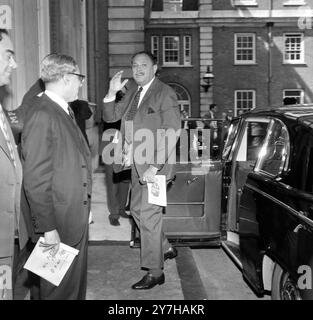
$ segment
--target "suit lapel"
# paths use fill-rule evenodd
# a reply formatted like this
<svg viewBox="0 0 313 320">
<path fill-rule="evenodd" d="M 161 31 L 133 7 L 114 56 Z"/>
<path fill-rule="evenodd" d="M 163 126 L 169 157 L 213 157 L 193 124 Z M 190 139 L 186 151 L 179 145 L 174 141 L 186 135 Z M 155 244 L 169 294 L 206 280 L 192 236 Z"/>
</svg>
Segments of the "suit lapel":
<svg viewBox="0 0 313 320">
<path fill-rule="evenodd" d="M 141 102 L 138 110 L 137 114 L 143 110 L 144 110 L 146 106 L 145 104 L 146 102 L 156 89 L 159 81 L 156 77 L 155 79 L 150 86 Z"/>
<path fill-rule="evenodd" d="M 56 103 L 52 100 L 46 95 L 44 95 L 44 98 L 48 100 L 48 101 L 52 106 L 57 113 L 62 117 L 62 121 L 66 122 L 65 123 L 65 126 L 68 128 L 71 133 L 71 135 L 81 153 L 84 157 L 86 159 L 87 163 L 89 162 L 90 152 L 89 148 L 86 141 L 82 134 L 80 129 L 77 124 L 74 123 L 74 122 L 68 114 Z"/>
<path fill-rule="evenodd" d="M 4 152 L 7 156 L 10 161 L 11 161 L 12 165 L 14 165 L 10 153 L 4 134 L 1 128 L 0 129 L 0 147 Z M 14 154 L 16 161 L 16 163 L 18 166 L 19 156 L 15 147 L 15 141 L 12 133 L 10 127 L 10 125 L 6 118 L 4 120 L 8 129 L 8 133 L 11 140 Z"/>
</svg>

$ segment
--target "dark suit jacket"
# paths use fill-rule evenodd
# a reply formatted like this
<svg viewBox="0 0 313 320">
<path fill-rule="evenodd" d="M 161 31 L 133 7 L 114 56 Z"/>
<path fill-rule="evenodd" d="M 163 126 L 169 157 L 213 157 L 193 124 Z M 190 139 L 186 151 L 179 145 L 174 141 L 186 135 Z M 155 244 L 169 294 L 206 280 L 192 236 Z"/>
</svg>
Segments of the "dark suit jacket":
<svg viewBox="0 0 313 320">
<path fill-rule="evenodd" d="M 24 216 L 20 214 L 20 202 L 22 178 L 22 168 L 16 148 L 14 151 L 16 162 L 16 168 L 13 164 L 4 135 L 0 128 L 0 258 L 9 257 L 13 256 L 15 228 L 18 228 L 19 236 L 20 248 L 24 247 L 28 239 L 28 235 L 24 218 Z M 14 139 L 11 131 L 9 129 L 9 135 L 14 147 Z M 7 127 L 9 128 L 9 124 L 6 120 Z M 15 223 L 15 222 L 17 222 L 17 227 Z"/>
<path fill-rule="evenodd" d="M 87 226 L 90 207 L 91 183 L 91 165 L 90 152 L 87 144 L 78 127 L 64 110 L 43 93 L 42 97 L 37 97 L 26 116 L 22 136 L 22 161 L 24 173 L 23 185 L 27 200 L 22 203 L 29 210 L 33 224 L 35 234 L 39 234 L 56 229 L 59 233 L 61 241 L 69 245 L 75 245 L 80 241 Z"/>
<path fill-rule="evenodd" d="M 163 143 L 164 137 L 157 142 L 157 129 L 167 129 L 173 128 L 177 132 L 181 127 L 180 113 L 176 95 L 172 88 L 155 78 L 145 95 L 141 103 L 133 121 L 134 134 L 141 129 L 149 129 L 153 134 L 154 138 L 153 153 L 153 157 L 143 164 L 137 163 L 135 158 L 134 166 L 140 179 L 151 164 L 159 169 L 158 174 L 165 175 L 169 179 L 173 178 L 175 166 L 167 161 L 171 153 L 175 151 L 175 144 L 169 151 L 164 148 L 165 144 Z M 113 122 L 122 119 L 121 130 L 122 135 L 124 136 L 125 121 L 125 117 L 131 105 L 137 90 L 139 86 L 132 86 L 126 93 L 120 102 L 116 103 L 115 102 L 105 103 L 103 110 L 103 119 L 107 122 Z M 141 141 L 134 141 L 133 146 L 133 151 L 143 142 Z M 157 163 L 158 156 L 164 160 L 163 163 Z"/>
</svg>

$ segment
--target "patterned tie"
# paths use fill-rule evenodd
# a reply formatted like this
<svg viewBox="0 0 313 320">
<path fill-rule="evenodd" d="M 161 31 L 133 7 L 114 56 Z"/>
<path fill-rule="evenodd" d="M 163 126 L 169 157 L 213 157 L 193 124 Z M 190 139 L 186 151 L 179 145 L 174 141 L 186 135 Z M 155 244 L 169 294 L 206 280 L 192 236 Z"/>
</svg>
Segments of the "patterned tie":
<svg viewBox="0 0 313 320">
<path fill-rule="evenodd" d="M 8 128 L 5 120 L 5 116 L 1 105 L 0 103 L 0 120 L 2 124 L 2 129 L 7 145 L 10 155 L 11 158 L 15 167 L 16 167 L 16 161 L 14 153 L 14 148 L 11 141 L 9 134 Z"/>
<path fill-rule="evenodd" d="M 73 111 L 69 105 L 68 107 L 68 111 L 70 116 L 75 123 L 76 123 L 75 118 L 74 112 Z"/>
<path fill-rule="evenodd" d="M 128 112 L 125 118 L 125 121 L 132 121 L 134 118 L 137 112 L 138 108 L 139 101 L 140 99 L 140 95 L 143 89 L 142 87 L 139 87 L 138 91 L 137 91 L 132 104 L 131 107 Z"/>
</svg>

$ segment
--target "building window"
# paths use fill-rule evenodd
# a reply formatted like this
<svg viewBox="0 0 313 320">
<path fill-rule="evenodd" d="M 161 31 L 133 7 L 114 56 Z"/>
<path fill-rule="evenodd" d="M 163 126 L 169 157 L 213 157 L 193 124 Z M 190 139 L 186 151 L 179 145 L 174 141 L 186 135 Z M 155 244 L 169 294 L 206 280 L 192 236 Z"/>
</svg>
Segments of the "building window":
<svg viewBox="0 0 313 320">
<path fill-rule="evenodd" d="M 287 0 L 282 4 L 285 6 L 302 6 L 306 5 L 306 1 L 304 0 Z"/>
<path fill-rule="evenodd" d="M 163 64 L 166 65 L 179 65 L 179 37 L 177 36 L 166 36 L 164 37 L 163 38 Z"/>
<path fill-rule="evenodd" d="M 184 36 L 184 65 L 191 65 L 191 36 Z"/>
<path fill-rule="evenodd" d="M 188 114 L 188 116 L 191 116 L 191 101 L 190 96 L 186 89 L 182 86 L 178 84 L 174 83 L 169 83 L 169 84 L 176 93 L 178 101 L 178 103 L 180 107 L 181 114 Z"/>
<path fill-rule="evenodd" d="M 255 90 L 236 90 L 235 93 L 235 107 L 234 112 L 235 116 L 238 116 L 245 112 L 246 112 L 254 108 L 256 104 L 255 97 Z"/>
<path fill-rule="evenodd" d="M 232 5 L 235 6 L 258 6 L 258 4 L 256 0 L 230 0 L 232 1 Z"/>
<path fill-rule="evenodd" d="M 301 89 L 287 89 L 283 91 L 283 101 L 286 98 L 295 98 L 297 102 L 297 104 L 301 104 L 304 103 L 304 91 Z"/>
<path fill-rule="evenodd" d="M 177 12 L 182 11 L 183 5 L 183 0 L 164 0 L 164 11 L 172 11 Z"/>
<path fill-rule="evenodd" d="M 152 11 L 170 11 L 174 12 L 187 11 L 198 11 L 199 5 L 198 0 L 153 0 L 152 5 Z"/>
<path fill-rule="evenodd" d="M 192 35 L 182 35 L 184 34 L 172 36 L 170 35 L 153 35 L 150 40 L 151 46 L 150 50 L 157 59 L 158 63 L 166 67 L 171 66 L 187 66 L 187 67 L 192 65 Z"/>
<path fill-rule="evenodd" d="M 235 34 L 235 64 L 254 64 L 256 63 L 255 54 L 255 34 L 249 33 L 237 33 L 239 34 Z"/>
<path fill-rule="evenodd" d="M 304 63 L 304 43 L 303 34 L 299 33 L 295 33 L 291 34 L 284 34 L 284 45 L 285 43 L 284 52 L 284 63 L 296 64 L 299 63 Z"/>
<path fill-rule="evenodd" d="M 159 50 L 159 37 L 157 36 L 152 36 L 151 39 L 151 51 L 154 56 L 157 60 L 158 63 L 159 60 L 159 56 L 158 58 Z"/>
</svg>

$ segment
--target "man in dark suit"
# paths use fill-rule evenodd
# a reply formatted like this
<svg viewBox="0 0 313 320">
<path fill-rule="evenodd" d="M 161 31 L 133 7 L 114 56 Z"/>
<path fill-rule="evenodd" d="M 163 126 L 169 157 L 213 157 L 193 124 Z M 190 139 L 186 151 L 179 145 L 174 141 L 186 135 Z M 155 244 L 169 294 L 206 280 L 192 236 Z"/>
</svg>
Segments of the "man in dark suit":
<svg viewBox="0 0 313 320">
<path fill-rule="evenodd" d="M 59 250 L 60 241 L 79 250 L 78 255 L 58 287 L 40 278 L 40 299 L 68 300 L 66 299 L 77 300 L 86 299 L 87 265 L 88 222 L 90 210 L 91 184 L 91 157 L 88 145 L 75 121 L 73 113 L 68 103 L 77 99 L 79 90 L 85 77 L 79 73 L 79 69 L 74 59 L 66 55 L 52 54 L 44 58 L 41 67 L 41 78 L 45 84 L 46 90 L 43 95 L 34 99 L 31 108 L 27 113 L 22 133 L 22 160 L 24 172 L 23 187 L 28 201 L 22 205 L 28 207 L 33 224 L 33 241 L 37 240 L 39 236 L 43 236 L 45 242 L 44 246 L 54 254 Z"/>
<path fill-rule="evenodd" d="M 148 192 L 147 183 L 154 183 L 156 174 L 165 175 L 168 182 L 173 178 L 175 169 L 174 164 L 170 164 L 168 159 L 175 150 L 175 145 L 166 153 L 165 146 L 166 136 L 161 133 L 159 141 L 156 139 L 161 130 L 173 129 L 175 132 L 179 130 L 181 125 L 179 108 L 175 92 L 168 86 L 155 77 L 158 68 L 155 59 L 150 52 L 138 52 L 132 59 L 133 78 L 135 83 L 126 93 L 120 102 L 115 103 L 116 93 L 126 85 L 127 81 L 121 81 L 122 71 L 117 73 L 111 80 L 108 93 L 104 100 L 103 117 L 105 122 L 113 122 L 122 119 L 121 127 L 123 152 L 122 163 L 125 167 L 130 166 L 132 170 L 131 201 L 131 213 L 140 231 L 141 241 L 141 267 L 148 270 L 147 274 L 138 282 L 131 287 L 135 289 L 149 289 L 158 284 L 163 284 L 165 280 L 163 269 L 164 260 L 175 257 L 177 253 L 176 249 L 171 247 L 163 232 L 162 223 L 162 207 L 148 203 Z M 144 132 L 152 134 L 152 141 L 148 141 L 148 149 L 145 154 L 153 155 L 145 161 L 136 156 L 136 151 L 141 143 L 134 138 L 136 133 Z"/>
<path fill-rule="evenodd" d="M 129 191 L 131 176 L 130 170 L 125 170 L 120 172 L 114 173 L 114 164 L 105 164 L 105 177 L 107 196 L 107 201 L 109 213 L 109 221 L 112 226 L 120 226 L 119 218 L 125 218 L 127 219 L 131 217 L 126 213 L 125 209 L 127 202 Z M 104 130 L 106 133 L 111 132 L 113 137 L 115 132 L 120 129 L 120 121 L 114 123 L 104 123 Z M 112 143 L 112 138 L 110 141 L 106 141 L 102 142 L 102 147 L 106 147 L 107 145 Z"/>
<path fill-rule="evenodd" d="M 13 135 L 1 104 L 0 105 L 0 300 L 11 300 L 13 297 L 13 288 L 15 275 L 13 272 L 13 264 L 17 265 L 13 258 L 17 256 L 16 250 L 24 248 L 27 242 L 28 238 L 25 221 L 23 216 L 20 211 L 20 202 L 22 178 L 22 168 L 16 147 Z M 10 78 L 12 71 L 17 67 L 14 58 L 13 46 L 6 30 L 0 29 L 0 87 L 10 84 Z M 15 246 L 15 240 L 19 246 Z"/>
</svg>

